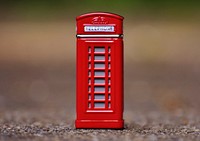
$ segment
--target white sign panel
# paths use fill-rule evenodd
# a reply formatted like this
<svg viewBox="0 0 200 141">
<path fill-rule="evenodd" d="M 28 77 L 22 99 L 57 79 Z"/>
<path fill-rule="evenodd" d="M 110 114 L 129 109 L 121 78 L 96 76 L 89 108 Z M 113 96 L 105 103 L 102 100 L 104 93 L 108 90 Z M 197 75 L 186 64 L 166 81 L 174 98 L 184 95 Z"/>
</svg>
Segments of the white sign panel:
<svg viewBox="0 0 200 141">
<path fill-rule="evenodd" d="M 114 32 L 114 26 L 84 26 L 84 31 L 87 32 Z"/>
</svg>

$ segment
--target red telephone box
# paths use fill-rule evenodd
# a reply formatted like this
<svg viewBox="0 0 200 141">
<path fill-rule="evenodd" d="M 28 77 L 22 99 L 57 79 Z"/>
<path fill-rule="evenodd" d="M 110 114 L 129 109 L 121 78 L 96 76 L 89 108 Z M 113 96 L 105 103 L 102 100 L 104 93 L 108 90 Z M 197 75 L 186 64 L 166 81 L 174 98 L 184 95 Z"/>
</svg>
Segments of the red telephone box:
<svg viewBox="0 0 200 141">
<path fill-rule="evenodd" d="M 124 124 L 123 115 L 123 17 L 115 14 L 107 13 L 102 13 L 90 13 L 82 15 L 76 18 L 77 22 L 77 75 L 76 94 L 77 118 L 75 124 L 76 128 L 123 128 Z"/>
</svg>

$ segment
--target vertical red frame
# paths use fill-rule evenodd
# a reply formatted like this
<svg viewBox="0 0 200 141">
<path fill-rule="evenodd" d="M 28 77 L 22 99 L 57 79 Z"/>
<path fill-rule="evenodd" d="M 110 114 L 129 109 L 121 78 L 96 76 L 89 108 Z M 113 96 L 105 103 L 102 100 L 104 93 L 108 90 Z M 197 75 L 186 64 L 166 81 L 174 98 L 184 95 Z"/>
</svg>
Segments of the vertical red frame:
<svg viewBox="0 0 200 141">
<path fill-rule="evenodd" d="M 114 14 L 106 13 L 90 13 L 77 17 L 77 35 L 90 35 L 89 37 L 81 36 L 77 38 L 76 71 L 76 107 L 77 115 L 75 123 L 76 128 L 123 128 L 124 124 L 123 115 L 123 48 L 122 27 L 122 23 L 123 17 Z M 113 25 L 115 29 L 112 33 L 100 32 L 84 32 L 84 25 L 101 26 Z M 96 72 L 105 72 L 105 76 L 96 76 Z M 96 83 L 97 80 L 103 80 L 103 84 Z M 104 68 L 97 68 L 98 64 L 100 66 L 104 64 Z M 101 35 L 101 37 L 91 37 L 94 35 Z M 103 60 L 95 59 L 99 57 L 105 58 Z M 105 91 L 96 92 L 100 88 Z M 96 99 L 96 97 L 100 97 L 105 99 Z M 114 35 L 120 35 L 117 39 Z M 99 52 L 95 50 L 101 50 L 105 52 Z M 105 35 L 112 35 L 110 36 L 104 36 Z M 94 107 L 99 106 L 101 107 Z"/>
</svg>

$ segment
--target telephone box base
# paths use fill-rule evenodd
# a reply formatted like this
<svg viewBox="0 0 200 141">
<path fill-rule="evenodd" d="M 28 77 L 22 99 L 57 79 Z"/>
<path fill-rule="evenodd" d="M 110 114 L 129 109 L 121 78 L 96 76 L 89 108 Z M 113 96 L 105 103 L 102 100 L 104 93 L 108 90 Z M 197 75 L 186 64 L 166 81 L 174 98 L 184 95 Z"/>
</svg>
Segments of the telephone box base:
<svg viewBox="0 0 200 141">
<path fill-rule="evenodd" d="M 105 128 L 112 129 L 123 129 L 124 127 L 124 120 L 76 120 L 75 125 L 77 129 L 79 128 L 81 129 L 88 128 L 92 129 L 97 128 L 107 129 Z"/>
</svg>

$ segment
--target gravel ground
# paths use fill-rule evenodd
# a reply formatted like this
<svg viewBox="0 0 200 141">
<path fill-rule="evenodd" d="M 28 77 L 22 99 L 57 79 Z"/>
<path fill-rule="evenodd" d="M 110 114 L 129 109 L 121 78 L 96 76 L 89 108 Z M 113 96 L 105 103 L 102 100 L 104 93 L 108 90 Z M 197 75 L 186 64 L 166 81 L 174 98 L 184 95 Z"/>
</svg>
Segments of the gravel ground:
<svg viewBox="0 0 200 141">
<path fill-rule="evenodd" d="M 173 114 L 158 112 L 148 112 L 146 113 L 126 111 L 125 116 L 126 121 L 125 124 L 125 128 L 122 130 L 111 130 L 107 129 L 99 130 L 87 129 L 89 130 L 80 129 L 76 130 L 74 127 L 73 120 L 74 116 L 70 115 L 66 116 L 66 111 L 52 112 L 47 112 L 36 111 L 32 110 L 31 112 L 23 111 L 15 111 L 11 112 L 1 113 L 1 118 L 4 114 L 0 121 L 0 128 L 1 140 L 39 140 L 89 140 L 93 141 L 104 140 L 115 140 L 119 141 L 123 140 L 127 141 L 131 140 L 138 141 L 161 141 L 165 140 L 170 141 L 176 141 L 174 140 L 182 141 L 189 140 L 196 141 L 200 140 L 200 129 L 199 114 L 193 112 L 189 113 L 185 113 L 182 111 L 178 111 Z"/>
</svg>

